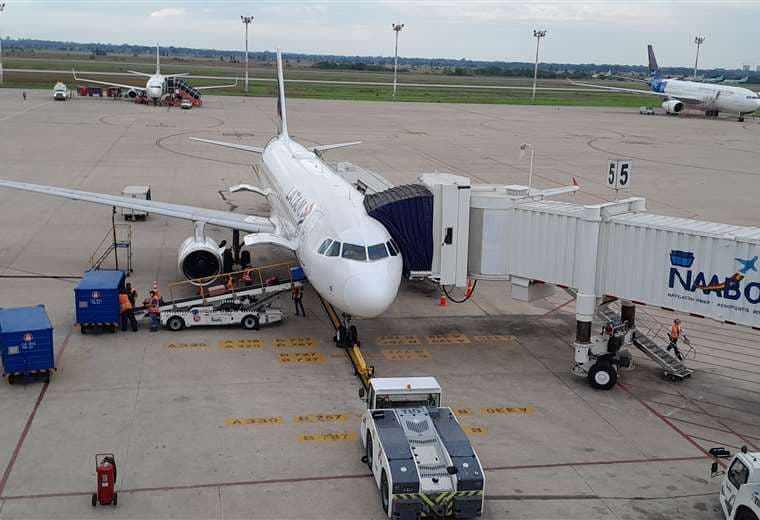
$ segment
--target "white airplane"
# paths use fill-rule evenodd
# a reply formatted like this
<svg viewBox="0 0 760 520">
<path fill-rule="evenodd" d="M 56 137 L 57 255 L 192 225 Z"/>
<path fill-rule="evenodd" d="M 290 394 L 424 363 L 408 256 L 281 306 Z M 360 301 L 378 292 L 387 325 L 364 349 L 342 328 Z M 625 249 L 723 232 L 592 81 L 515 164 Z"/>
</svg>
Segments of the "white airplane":
<svg viewBox="0 0 760 520">
<path fill-rule="evenodd" d="M 360 143 L 356 142 L 303 147 L 288 136 L 282 60 L 278 49 L 278 133 L 264 148 L 200 139 L 196 140 L 262 155 L 263 168 L 258 176 L 263 186 L 239 185 L 229 190 L 255 192 L 266 197 L 271 207 L 269 216 L 246 215 L 181 205 L 4 180 L 0 180 L 0 187 L 35 192 L 58 197 L 147 212 L 192 221 L 195 233 L 183 242 L 179 250 L 178 265 L 180 272 L 189 279 L 220 275 L 223 267 L 222 256 L 224 248 L 204 232 L 207 224 L 248 233 L 243 240 L 247 246 L 267 244 L 278 245 L 294 252 L 313 287 L 327 301 L 344 314 L 344 325 L 338 332 L 339 337 L 356 339 L 356 328 L 350 325 L 351 316 L 374 317 L 384 312 L 396 298 L 402 275 L 402 260 L 400 250 L 384 226 L 368 215 L 363 204 L 364 195 L 330 168 L 321 158 L 321 152 Z"/>
<path fill-rule="evenodd" d="M 649 84 L 650 91 L 570 82 L 575 85 L 612 91 L 659 96 L 664 99 L 662 106 L 668 114 L 678 114 L 688 107 L 705 112 L 706 117 L 717 117 L 720 112 L 725 112 L 738 115 L 738 121 L 744 121 L 744 115 L 752 113 L 760 108 L 760 95 L 746 88 L 724 85 L 662 78 L 654 53 L 652 45 L 648 46 L 650 78 L 646 80 L 636 80 Z"/>
<path fill-rule="evenodd" d="M 144 88 L 137 87 L 130 85 L 116 83 L 77 77 L 76 72 L 71 70 L 75 80 L 90 83 L 122 88 L 127 89 L 127 96 L 131 98 L 142 97 L 146 97 L 154 102 L 154 104 L 158 104 L 164 95 L 169 93 L 167 78 L 173 78 L 186 76 L 190 73 L 184 73 L 163 75 L 160 71 L 160 49 L 157 44 L 156 51 L 156 72 L 151 74 L 128 70 L 129 73 L 148 78 Z M 235 87 L 238 83 L 237 78 L 234 84 L 209 86 L 191 87 L 196 90 L 205 90 L 210 89 Z"/>
</svg>

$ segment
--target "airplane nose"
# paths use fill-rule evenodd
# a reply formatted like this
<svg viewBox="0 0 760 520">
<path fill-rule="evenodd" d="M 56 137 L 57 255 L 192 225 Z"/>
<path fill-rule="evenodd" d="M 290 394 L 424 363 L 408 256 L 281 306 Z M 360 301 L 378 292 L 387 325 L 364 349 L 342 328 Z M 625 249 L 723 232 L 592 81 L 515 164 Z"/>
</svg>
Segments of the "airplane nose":
<svg viewBox="0 0 760 520">
<path fill-rule="evenodd" d="M 353 315 L 370 318 L 380 315 L 392 304 L 398 290 L 398 280 L 395 281 L 386 276 L 375 276 L 371 277 L 361 276 L 353 276 L 347 280 L 344 290 L 344 299 L 347 307 Z"/>
</svg>

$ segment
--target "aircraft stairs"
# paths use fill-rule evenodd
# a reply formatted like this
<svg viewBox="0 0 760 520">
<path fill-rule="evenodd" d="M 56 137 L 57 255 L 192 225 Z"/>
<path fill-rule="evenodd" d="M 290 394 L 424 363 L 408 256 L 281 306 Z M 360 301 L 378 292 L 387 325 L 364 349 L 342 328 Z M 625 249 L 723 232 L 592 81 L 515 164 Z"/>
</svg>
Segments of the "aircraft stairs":
<svg viewBox="0 0 760 520">
<path fill-rule="evenodd" d="M 181 78 L 169 77 L 167 80 L 167 90 L 171 93 L 175 93 L 170 99 L 177 100 L 182 100 L 187 99 L 191 101 L 194 107 L 202 106 L 201 91 L 191 86 L 188 82 Z"/>
<path fill-rule="evenodd" d="M 631 343 L 648 357 L 658 364 L 663 369 L 666 376 L 675 381 L 680 381 L 691 376 L 692 372 L 684 363 L 672 355 L 664 348 L 658 344 L 656 340 L 659 336 L 664 325 L 657 323 L 650 327 L 645 331 L 641 323 L 638 322 L 631 335 Z M 620 322 L 620 315 L 607 305 L 603 305 L 598 308 L 597 312 L 600 317 L 610 323 Z M 691 349 L 684 354 L 684 358 L 688 357 L 692 350 Z M 641 321 L 637 318 L 637 322 Z"/>
<path fill-rule="evenodd" d="M 131 225 L 125 224 L 114 224 L 104 237 L 90 258 L 90 270 L 100 270 L 105 261 L 113 254 L 115 262 L 115 269 L 120 271 L 118 250 L 125 250 L 126 254 L 126 268 L 122 269 L 128 277 L 133 270 L 132 265 L 132 232 Z"/>
</svg>

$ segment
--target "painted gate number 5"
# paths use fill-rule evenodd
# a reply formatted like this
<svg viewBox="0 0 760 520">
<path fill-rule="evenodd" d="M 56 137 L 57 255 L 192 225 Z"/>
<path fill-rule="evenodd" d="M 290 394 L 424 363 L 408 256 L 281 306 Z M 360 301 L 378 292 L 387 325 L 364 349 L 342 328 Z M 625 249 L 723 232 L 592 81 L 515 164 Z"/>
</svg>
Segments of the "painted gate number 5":
<svg viewBox="0 0 760 520">
<path fill-rule="evenodd" d="M 627 185 L 629 178 L 629 169 L 630 163 L 626 162 L 620 163 L 619 186 L 623 187 Z"/>
</svg>

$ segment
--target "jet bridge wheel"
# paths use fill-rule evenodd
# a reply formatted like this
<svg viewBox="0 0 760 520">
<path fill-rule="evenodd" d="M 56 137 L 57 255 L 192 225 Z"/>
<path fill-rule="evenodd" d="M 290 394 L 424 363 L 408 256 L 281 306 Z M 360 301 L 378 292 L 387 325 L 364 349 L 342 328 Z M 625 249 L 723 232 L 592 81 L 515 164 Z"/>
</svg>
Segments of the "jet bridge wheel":
<svg viewBox="0 0 760 520">
<path fill-rule="evenodd" d="M 589 369 L 588 378 L 589 382 L 592 388 L 600 390 L 609 390 L 614 387 L 617 380 L 617 372 L 614 366 L 607 360 L 599 360 Z"/>
</svg>

